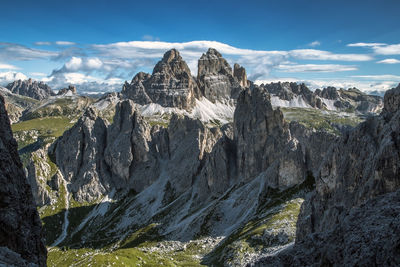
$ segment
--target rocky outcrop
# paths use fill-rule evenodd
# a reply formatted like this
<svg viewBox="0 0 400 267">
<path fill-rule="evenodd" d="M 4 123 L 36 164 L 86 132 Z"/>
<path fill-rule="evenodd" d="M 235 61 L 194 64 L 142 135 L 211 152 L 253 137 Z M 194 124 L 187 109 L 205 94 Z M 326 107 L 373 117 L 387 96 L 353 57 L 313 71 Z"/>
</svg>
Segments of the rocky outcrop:
<svg viewBox="0 0 400 267">
<path fill-rule="evenodd" d="M 372 264 L 394 266 L 400 264 L 400 251 L 398 250 L 400 243 L 399 227 L 400 191 L 400 108 L 398 98 L 400 87 L 388 91 L 385 97 L 385 103 L 384 112 L 379 116 L 371 117 L 344 136 L 330 149 L 321 165 L 316 181 L 316 189 L 303 204 L 297 225 L 296 244 L 292 249 L 283 253 L 276 257 L 265 259 L 259 263 L 263 266 L 268 264 L 276 266 L 276 263 L 301 266 L 305 264 L 310 266 L 317 265 L 344 266 L 365 265 Z"/>
<path fill-rule="evenodd" d="M 216 49 L 210 48 L 206 53 L 202 55 L 198 62 L 198 73 L 197 78 L 200 89 L 204 97 L 205 97 L 212 102 L 219 101 L 225 101 L 231 99 L 231 98 L 236 100 L 242 88 L 240 84 L 241 81 L 244 85 L 246 79 L 245 77 L 245 71 L 239 69 L 238 67 L 236 73 L 240 77 L 240 81 L 235 77 L 234 78 L 232 69 L 228 63 Z"/>
<path fill-rule="evenodd" d="M 135 103 L 142 104 L 142 105 L 152 103 L 152 99 L 147 94 L 145 86 L 146 82 L 150 79 L 151 75 L 147 73 L 141 72 L 139 72 L 139 73 L 135 75 L 130 84 L 126 82 L 123 86 L 121 93 L 123 95 L 129 99 L 133 100 Z"/>
<path fill-rule="evenodd" d="M 7 85 L 6 88 L 10 90 L 12 93 L 30 97 L 38 100 L 42 100 L 49 97 L 50 96 L 54 96 L 55 94 L 49 86 L 42 82 L 33 81 L 32 79 L 22 81 L 22 80 L 15 81 Z"/>
<path fill-rule="evenodd" d="M 300 107 L 306 107 L 307 104 L 309 107 L 318 108 L 322 108 L 322 103 L 304 83 L 299 84 L 292 82 L 277 82 L 279 83 L 262 84 L 261 87 L 265 88 L 273 97 L 277 97 L 280 99 L 288 102 L 287 107 L 293 106 L 296 107 L 296 105 L 290 105 L 291 102 L 297 103 Z M 301 101 L 305 102 L 302 106 Z M 300 98 L 300 102 L 298 99 L 296 98 Z"/>
<path fill-rule="evenodd" d="M 249 87 L 250 85 L 250 81 L 247 80 L 247 76 L 245 68 L 236 63 L 234 65 L 233 75 L 238 81 L 240 85 L 244 88 Z"/>
<path fill-rule="evenodd" d="M 265 88 L 271 95 L 271 101 L 274 106 L 289 107 L 303 107 L 352 112 L 356 111 L 363 114 L 374 113 L 379 113 L 383 106 L 382 98 L 378 96 L 368 95 L 355 88 L 351 88 L 347 90 L 341 89 L 337 89 L 334 87 L 327 87 L 322 90 L 317 88 L 314 93 L 304 84 L 299 84 L 291 82 L 277 82 L 279 83 L 262 84 L 261 87 Z"/>
<path fill-rule="evenodd" d="M 394 113 L 399 110 L 400 104 L 400 83 L 397 87 L 392 89 L 388 90 L 384 96 L 384 112 L 388 113 L 389 114 Z"/>
<path fill-rule="evenodd" d="M 110 191 L 111 183 L 108 170 L 103 157 L 104 145 L 107 140 L 107 123 L 97 115 L 97 110 L 93 108 L 89 108 L 72 128 L 66 131 L 63 136 L 58 139 L 49 149 L 49 155 L 52 161 L 56 163 L 68 185 L 68 190 L 72 193 L 74 198 L 79 201 L 93 201 L 104 195 Z"/>
<path fill-rule="evenodd" d="M 177 50 L 173 49 L 165 53 L 162 60 L 157 63 L 153 70 L 152 75 L 140 73 L 135 76 L 130 84 L 125 83 L 125 84 L 121 93 L 139 104 L 157 103 L 164 107 L 176 107 L 181 109 L 190 110 L 194 107 L 195 101 L 195 97 L 200 95 L 195 81 L 191 74 L 190 70 L 186 63 L 182 58 Z"/>
<path fill-rule="evenodd" d="M 12 135 L 10 124 L 4 105 L 4 99 L 0 95 L 0 194 L 0 246 L 5 247 L 19 254 L 25 261 L 45 267 L 47 254 L 42 238 L 41 222 L 33 200 L 30 186 L 27 182 L 17 150 L 17 144 Z M 0 257 L 3 255 L 3 248 Z"/>
<path fill-rule="evenodd" d="M 107 135 L 107 145 L 105 149 L 104 158 L 112 174 L 113 180 L 118 188 L 122 188 L 131 185 L 136 192 L 141 191 L 150 184 L 159 176 L 159 167 L 157 162 L 151 152 L 151 128 L 142 117 L 131 100 L 127 100 L 118 104 L 116 110 L 116 114 L 114 118 L 114 123 L 109 127 Z"/>
<path fill-rule="evenodd" d="M 355 88 L 350 88 L 346 90 L 342 89 L 337 89 L 334 87 L 326 87 L 322 91 L 318 89 L 315 91 L 315 95 L 321 97 L 322 100 L 326 99 L 332 101 L 334 106 L 337 110 L 352 111 L 356 111 L 362 113 L 376 113 L 380 112 L 383 106 L 383 102 L 381 96 L 368 95 Z M 328 108 L 325 104 L 325 108 Z M 324 103 L 327 101 L 323 101 Z"/>
<path fill-rule="evenodd" d="M 77 94 L 77 90 L 75 86 L 71 85 L 70 84 L 67 88 L 63 88 L 58 91 L 57 95 L 73 95 Z"/>
<path fill-rule="evenodd" d="M 282 189 L 301 183 L 305 178 L 306 171 L 304 165 L 302 152 L 300 146 L 297 146 L 298 141 L 292 138 L 289 129 L 288 124 L 284 121 L 282 112 L 279 109 L 273 110 L 270 100 L 270 96 L 266 90 L 260 87 L 256 86 L 247 90 L 240 95 L 234 117 L 235 125 L 235 139 L 237 147 L 237 162 L 239 174 L 245 182 L 268 169 L 267 173 L 271 177 L 270 186 Z"/>
<path fill-rule="evenodd" d="M 191 111 L 194 107 L 196 98 L 200 100 L 204 97 L 214 103 L 217 101 L 225 103 L 235 101 L 242 89 L 251 85 L 247 78 L 245 69 L 237 64 L 232 68 L 217 50 L 210 48 L 206 53 L 202 55 L 198 62 L 198 73 L 197 78 L 192 77 L 189 67 L 182 58 L 177 50 L 173 49 L 165 53 L 163 59 L 157 63 L 151 75 L 146 73 L 140 72 L 134 77 L 130 83 L 126 82 L 123 86 L 121 93 L 125 98 L 133 100 L 135 103 L 143 105 L 154 103 L 158 104 L 164 107 L 175 107 Z"/>
<path fill-rule="evenodd" d="M 29 159 L 25 171 L 28 181 L 32 189 L 34 200 L 36 205 L 40 207 L 51 204 L 55 203 L 57 196 L 50 191 L 52 190 L 48 190 L 48 181 L 51 181 L 53 177 L 51 176 L 57 176 L 54 169 L 52 165 L 55 165 L 48 159 L 47 150 L 49 146 L 48 144 L 32 152 L 29 156 Z M 53 178 L 56 179 L 56 177 Z"/>
<path fill-rule="evenodd" d="M 15 123 L 18 122 L 24 111 L 34 106 L 38 101 L 29 97 L 22 96 L 18 94 L 13 93 L 7 89 L 2 87 L 0 87 L 0 95 L 4 96 L 5 102 L 5 106 L 11 123 Z"/>
</svg>

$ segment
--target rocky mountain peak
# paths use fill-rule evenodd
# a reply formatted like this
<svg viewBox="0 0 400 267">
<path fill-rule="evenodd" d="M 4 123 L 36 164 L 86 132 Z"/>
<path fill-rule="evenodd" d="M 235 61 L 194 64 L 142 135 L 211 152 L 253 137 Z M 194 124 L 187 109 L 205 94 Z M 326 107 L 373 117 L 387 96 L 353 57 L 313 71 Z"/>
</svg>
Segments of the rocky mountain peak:
<svg viewBox="0 0 400 267">
<path fill-rule="evenodd" d="M 72 85 L 70 85 L 66 88 L 63 88 L 58 91 L 57 95 L 73 95 L 77 94 L 77 91 L 76 86 Z"/>
<path fill-rule="evenodd" d="M 243 88 L 241 86 L 238 79 L 233 76 L 233 72 L 231 67 L 229 64 L 216 49 L 210 48 L 206 53 L 202 55 L 198 62 L 198 73 L 197 78 L 200 90 L 204 96 L 212 102 L 219 101 L 223 102 L 230 99 L 236 99 Z M 241 72 L 240 78 L 240 82 L 245 83 L 244 80 L 248 81 L 246 76 L 246 79 Z"/>
<path fill-rule="evenodd" d="M 150 78 L 152 76 L 149 74 L 144 72 L 140 72 L 136 74 L 132 80 L 131 83 L 135 83 L 142 82 Z"/>
<path fill-rule="evenodd" d="M 225 75 L 232 75 L 232 69 L 229 64 L 216 49 L 212 48 L 209 48 L 207 52 L 208 53 L 203 54 L 199 60 L 198 63 L 198 78 L 205 75 L 216 75 L 220 74 Z"/>
<path fill-rule="evenodd" d="M 55 94 L 49 86 L 42 82 L 38 82 L 33 80 L 30 78 L 30 79 L 22 81 L 23 80 L 18 80 L 8 84 L 6 87 L 8 89 L 13 93 L 31 97 L 38 100 L 42 100 L 49 97 L 50 96 L 54 96 Z"/>
<path fill-rule="evenodd" d="M 170 49 L 172 50 L 167 51 L 163 56 L 162 62 L 167 63 L 169 63 L 174 60 L 182 60 L 182 56 L 181 58 L 179 51 L 175 49 Z"/>
<path fill-rule="evenodd" d="M 400 110 L 400 82 L 399 85 L 395 88 L 393 88 L 387 91 L 384 96 L 384 111 L 388 112 L 389 113 L 394 113 Z"/>
<path fill-rule="evenodd" d="M 163 72 L 167 73 L 172 76 L 178 78 L 182 78 L 179 76 L 183 75 L 187 79 L 192 76 L 189 68 L 186 63 L 181 57 L 179 52 L 175 49 L 171 49 L 165 53 L 161 61 L 158 62 L 153 70 L 153 75 L 157 75 L 159 73 L 163 73 Z"/>
<path fill-rule="evenodd" d="M 195 101 L 195 96 L 199 97 L 200 95 L 197 85 L 191 74 L 189 67 L 176 49 L 171 49 L 165 53 L 162 59 L 155 66 L 151 75 L 141 72 L 136 75 L 135 76 L 130 83 L 125 83 L 121 92 L 125 97 L 134 101 L 139 104 L 143 105 L 151 103 L 156 103 L 164 107 L 176 107 L 181 109 L 190 110 L 194 107 Z"/>
<path fill-rule="evenodd" d="M 236 63 L 235 62 L 234 67 L 233 76 L 237 79 L 242 87 L 245 88 L 249 86 L 249 81 L 247 80 L 247 76 L 245 68 Z"/>
</svg>

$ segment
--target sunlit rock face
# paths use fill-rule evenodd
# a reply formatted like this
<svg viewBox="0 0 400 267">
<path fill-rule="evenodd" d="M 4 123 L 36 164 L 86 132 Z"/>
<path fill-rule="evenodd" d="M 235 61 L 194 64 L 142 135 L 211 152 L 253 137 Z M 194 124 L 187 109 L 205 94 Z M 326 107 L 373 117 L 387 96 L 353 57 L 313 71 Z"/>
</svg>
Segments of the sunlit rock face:
<svg viewBox="0 0 400 267">
<path fill-rule="evenodd" d="M 232 69 L 228 63 L 217 50 L 210 48 L 206 53 L 202 55 L 198 62 L 198 73 L 197 78 L 200 90 L 204 96 L 212 102 L 219 101 L 225 101 L 231 99 L 236 99 L 243 88 L 241 86 L 237 78 L 233 76 L 233 72 Z M 242 73 L 241 82 L 245 84 L 244 79 L 247 80 Z"/>
<path fill-rule="evenodd" d="M 156 64 L 151 75 L 143 73 L 139 73 L 135 76 L 130 84 L 125 83 L 122 93 L 129 98 L 140 104 L 157 103 L 164 107 L 176 107 L 181 109 L 190 110 L 194 107 L 195 101 L 195 97 L 199 95 L 197 84 L 192 76 L 189 68 L 186 63 L 182 58 L 177 50 L 174 49 L 167 51 L 161 61 Z"/>
<path fill-rule="evenodd" d="M 13 93 L 31 97 L 38 100 L 42 100 L 51 96 L 55 95 L 55 94 L 49 86 L 42 82 L 33 81 L 32 79 L 27 79 L 29 80 L 23 80 L 25 81 L 19 80 L 15 81 L 7 85 L 6 88 L 10 90 Z"/>
</svg>

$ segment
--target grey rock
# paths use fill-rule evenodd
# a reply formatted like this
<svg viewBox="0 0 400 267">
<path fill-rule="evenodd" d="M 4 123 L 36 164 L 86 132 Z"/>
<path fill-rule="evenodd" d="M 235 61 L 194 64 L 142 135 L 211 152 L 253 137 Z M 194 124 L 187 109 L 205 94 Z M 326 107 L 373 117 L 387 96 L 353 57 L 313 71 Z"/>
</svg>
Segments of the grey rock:
<svg viewBox="0 0 400 267">
<path fill-rule="evenodd" d="M 55 94 L 49 86 L 42 82 L 33 81 L 32 79 L 22 81 L 22 80 L 15 81 L 7 85 L 6 88 L 10 90 L 13 93 L 31 97 L 38 100 L 42 100 L 49 97 L 50 96 L 54 96 Z"/>
<path fill-rule="evenodd" d="M 131 185 L 135 191 L 139 192 L 152 183 L 159 174 L 158 162 L 151 152 L 151 128 L 140 114 L 131 100 L 127 100 L 118 104 L 116 110 L 116 114 L 114 118 L 114 122 L 109 128 L 107 134 L 107 145 L 105 149 L 104 158 L 112 173 L 114 182 L 118 188 L 122 188 Z M 147 179 L 140 179 L 145 176 Z"/>
<path fill-rule="evenodd" d="M 234 65 L 233 75 L 238 81 L 240 85 L 244 88 L 248 87 L 250 86 L 250 82 L 247 80 L 247 76 L 245 68 L 236 63 Z"/>
<path fill-rule="evenodd" d="M 240 83 L 236 77 L 234 77 L 232 69 L 228 63 L 217 50 L 210 48 L 206 53 L 202 55 L 198 62 L 198 73 L 197 78 L 200 89 L 204 97 L 205 97 L 212 102 L 218 101 L 223 102 L 230 99 L 236 99 L 242 89 Z M 236 72 L 237 75 L 241 74 L 240 77 L 243 84 L 245 83 L 245 71 L 238 68 Z"/>
<path fill-rule="evenodd" d="M 398 248 L 400 243 L 399 225 L 400 185 L 400 112 L 398 108 L 398 88 L 388 91 L 385 97 L 385 103 L 384 112 L 379 116 L 371 117 L 338 140 L 335 145 L 331 146 L 320 167 L 316 182 L 316 188 L 303 203 L 297 224 L 296 245 L 290 250 L 277 255 L 260 261 L 260 266 L 268 265 L 317 266 L 323 265 L 338 266 L 363 266 L 370 265 L 397 266 L 400 262 L 400 252 Z"/>
<path fill-rule="evenodd" d="M 75 86 L 71 85 L 70 84 L 67 88 L 63 88 L 58 91 L 57 95 L 64 95 L 68 93 L 69 92 L 71 92 L 71 94 L 77 94 L 77 90 Z"/>
<path fill-rule="evenodd" d="M 17 150 L 17 144 L 12 135 L 10 124 L 4 104 L 4 99 L 0 95 L 0 194 L 0 246 L 5 247 L 21 255 L 24 260 L 43 266 L 46 265 L 47 252 L 42 239 L 42 228 L 38 213 L 35 206 L 30 187 L 26 179 Z"/>
<path fill-rule="evenodd" d="M 289 101 L 293 99 L 298 96 L 301 96 L 305 101 L 308 104 L 312 107 L 318 108 L 322 108 L 322 104 L 309 88 L 303 83 L 299 84 L 292 82 L 279 82 L 277 83 L 263 84 L 260 86 L 264 88 L 271 94 L 277 96 L 281 99 Z"/>
<path fill-rule="evenodd" d="M 81 201 L 93 201 L 110 191 L 110 181 L 109 176 L 103 155 L 104 149 L 104 145 L 107 139 L 107 126 L 105 121 L 98 116 L 97 111 L 93 108 L 89 108 L 73 127 L 65 132 L 63 136 L 56 140 L 49 149 L 49 155 L 59 168 L 64 178 L 68 184 L 68 188 L 76 200 Z"/>
<path fill-rule="evenodd" d="M 0 247 L 0 266 L 3 267 L 35 267 L 40 265 L 28 261 L 22 258 L 21 255 L 13 251 L 6 247 Z"/>
<path fill-rule="evenodd" d="M 273 110 L 270 100 L 270 96 L 266 90 L 255 85 L 254 87 L 246 90 L 239 96 L 237 105 L 234 116 L 234 122 L 235 140 L 237 147 L 237 158 L 238 174 L 242 181 L 249 181 L 261 173 L 267 170 L 270 177 L 270 186 L 282 189 L 301 183 L 305 178 L 306 171 L 302 151 L 296 140 L 291 137 L 288 124 L 284 121 L 282 112 L 279 109 Z"/>
<path fill-rule="evenodd" d="M 130 84 L 125 83 L 125 84 L 121 93 L 128 98 L 133 100 L 139 104 L 157 103 L 164 107 L 176 107 L 190 111 L 194 107 L 195 101 L 195 96 L 199 97 L 199 91 L 196 82 L 192 76 L 189 68 L 176 49 L 172 49 L 165 53 L 162 60 L 157 63 L 153 70 L 152 75 L 140 73 L 135 76 Z"/>
<path fill-rule="evenodd" d="M 388 90 L 384 96 L 384 111 L 388 113 L 394 113 L 400 109 L 400 84 L 395 88 L 391 88 L 393 89 Z"/>
<path fill-rule="evenodd" d="M 26 167 L 26 173 L 27 179 L 32 189 L 32 193 L 35 201 L 35 204 L 40 207 L 46 205 L 50 204 L 56 200 L 56 196 L 52 195 L 47 189 L 47 181 L 51 175 L 51 167 L 45 159 L 48 159 L 47 152 L 48 145 L 44 145 L 46 146 L 40 148 L 33 152 L 29 156 L 29 162 Z"/>
</svg>

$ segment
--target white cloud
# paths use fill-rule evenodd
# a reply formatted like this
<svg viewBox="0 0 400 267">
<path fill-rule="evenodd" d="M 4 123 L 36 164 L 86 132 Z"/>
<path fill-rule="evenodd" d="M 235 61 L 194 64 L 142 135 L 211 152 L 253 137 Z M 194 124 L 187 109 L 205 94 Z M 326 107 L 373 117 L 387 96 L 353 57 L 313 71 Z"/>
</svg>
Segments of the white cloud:
<svg viewBox="0 0 400 267">
<path fill-rule="evenodd" d="M 70 72 L 83 71 L 90 72 L 94 70 L 100 69 L 103 65 L 103 62 L 98 58 L 88 58 L 72 57 L 69 61 L 65 63 L 63 67 L 58 71 L 66 72 Z"/>
<path fill-rule="evenodd" d="M 0 43 L 0 60 L 19 60 L 26 61 L 38 59 L 49 58 L 53 56 L 56 56 L 58 53 L 54 51 L 49 51 L 30 48 L 22 45 L 10 43 Z"/>
<path fill-rule="evenodd" d="M 384 74 L 386 75 L 355 75 L 350 77 L 356 78 L 360 78 L 374 80 L 387 80 L 400 81 L 400 76 L 398 75 Z"/>
<path fill-rule="evenodd" d="M 80 68 L 82 67 L 82 62 L 83 62 L 81 58 L 77 57 L 72 57 L 69 61 L 65 63 L 65 68 L 70 71 L 76 71 Z"/>
<path fill-rule="evenodd" d="M 347 44 L 347 46 L 352 47 L 370 47 L 383 46 L 387 44 L 383 43 L 366 43 L 361 42 L 357 43 L 353 43 Z"/>
<path fill-rule="evenodd" d="M 91 69 L 99 69 L 101 68 L 103 64 L 101 60 L 97 58 L 89 58 L 88 60 L 87 58 L 86 66 Z"/>
<path fill-rule="evenodd" d="M 377 62 L 377 63 L 386 64 L 399 64 L 400 62 L 400 60 L 391 58 L 387 59 L 385 59 Z"/>
<path fill-rule="evenodd" d="M 322 60 L 343 61 L 368 61 L 373 60 L 373 57 L 369 55 L 363 54 L 337 54 L 327 51 L 312 49 L 299 49 L 297 50 L 292 50 L 289 52 L 290 56 L 291 56 L 297 59 L 314 60 Z"/>
<path fill-rule="evenodd" d="M 50 46 L 51 44 L 51 42 L 39 41 L 40 42 L 35 42 L 34 45 L 39 46 Z"/>
<path fill-rule="evenodd" d="M 295 72 L 299 73 L 302 72 L 335 72 L 348 71 L 352 71 L 357 70 L 357 68 L 353 66 L 346 65 L 328 64 L 282 64 L 277 67 L 280 71 L 287 72 Z"/>
<path fill-rule="evenodd" d="M 37 72 L 30 72 L 29 75 L 39 77 L 43 77 L 47 75 L 45 73 Z"/>
<path fill-rule="evenodd" d="M 15 81 L 16 80 L 24 80 L 28 79 L 28 77 L 22 73 L 18 72 L 13 72 L 10 71 L 6 72 L 0 72 L 0 85 L 2 85 L 4 86 L 11 82 Z"/>
<path fill-rule="evenodd" d="M 13 65 L 8 64 L 0 63 L 0 69 L 16 70 L 20 69 L 19 68 Z"/>
<path fill-rule="evenodd" d="M 374 51 L 376 54 L 385 55 L 400 55 L 400 44 L 392 44 L 394 45 L 379 46 L 373 47 Z"/>
<path fill-rule="evenodd" d="M 76 44 L 75 42 L 65 41 L 56 41 L 55 44 L 61 46 L 65 46 L 76 45 Z"/>
<path fill-rule="evenodd" d="M 308 44 L 308 45 L 312 47 L 320 46 L 322 44 L 318 41 L 314 41 Z"/>
</svg>

